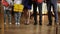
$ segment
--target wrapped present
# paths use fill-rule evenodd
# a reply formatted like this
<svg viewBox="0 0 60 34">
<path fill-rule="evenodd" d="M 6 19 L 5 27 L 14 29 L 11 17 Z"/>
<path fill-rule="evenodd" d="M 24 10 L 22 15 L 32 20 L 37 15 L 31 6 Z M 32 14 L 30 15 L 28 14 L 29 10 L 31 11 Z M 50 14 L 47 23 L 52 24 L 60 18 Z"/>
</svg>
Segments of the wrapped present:
<svg viewBox="0 0 60 34">
<path fill-rule="evenodd" d="M 14 4 L 14 12 L 23 12 L 23 10 L 24 6 L 21 4 Z"/>
</svg>

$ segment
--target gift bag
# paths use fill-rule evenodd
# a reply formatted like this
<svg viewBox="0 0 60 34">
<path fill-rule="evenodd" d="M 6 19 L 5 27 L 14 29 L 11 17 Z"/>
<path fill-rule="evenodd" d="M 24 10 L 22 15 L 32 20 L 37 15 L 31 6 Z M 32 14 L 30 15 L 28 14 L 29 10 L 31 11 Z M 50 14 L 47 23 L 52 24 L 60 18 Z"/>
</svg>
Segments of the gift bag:
<svg viewBox="0 0 60 34">
<path fill-rule="evenodd" d="M 14 12 L 23 12 L 23 10 L 24 6 L 21 4 L 14 4 Z"/>
<path fill-rule="evenodd" d="M 1 2 L 3 3 L 2 4 L 7 7 L 9 6 L 8 2 L 5 0 Z"/>
</svg>

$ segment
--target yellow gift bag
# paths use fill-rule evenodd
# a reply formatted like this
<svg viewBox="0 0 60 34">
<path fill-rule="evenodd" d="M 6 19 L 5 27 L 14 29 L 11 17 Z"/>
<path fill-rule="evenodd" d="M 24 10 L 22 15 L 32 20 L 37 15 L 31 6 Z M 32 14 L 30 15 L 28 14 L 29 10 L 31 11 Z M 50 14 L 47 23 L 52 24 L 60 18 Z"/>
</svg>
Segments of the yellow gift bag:
<svg viewBox="0 0 60 34">
<path fill-rule="evenodd" d="M 14 4 L 14 12 L 23 12 L 23 10 L 24 6 L 21 4 Z"/>
</svg>

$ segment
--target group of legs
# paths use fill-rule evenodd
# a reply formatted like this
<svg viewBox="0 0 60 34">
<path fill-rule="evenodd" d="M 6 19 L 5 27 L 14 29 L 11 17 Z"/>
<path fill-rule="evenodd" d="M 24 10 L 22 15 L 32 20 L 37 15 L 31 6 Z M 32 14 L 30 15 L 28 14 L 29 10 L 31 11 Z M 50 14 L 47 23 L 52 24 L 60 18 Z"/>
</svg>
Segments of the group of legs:
<svg viewBox="0 0 60 34">
<path fill-rule="evenodd" d="M 46 4 L 47 4 L 47 11 L 48 11 L 48 20 L 49 20 L 49 24 L 48 25 L 52 25 L 51 6 L 53 7 L 54 16 L 55 16 L 55 23 L 57 23 L 58 22 L 57 3 L 47 2 Z M 37 6 L 39 11 L 39 25 L 42 25 L 42 3 L 36 3 L 36 2 L 33 2 L 33 16 L 34 16 L 34 25 L 37 25 Z M 28 5 L 26 5 L 26 4 L 24 5 L 24 16 L 25 16 L 26 20 L 25 20 L 25 24 L 29 24 L 29 19 L 30 19 L 30 10 L 31 10 L 31 5 L 28 6 Z M 18 22 L 18 23 L 21 21 L 19 20 L 21 18 L 21 13 L 18 13 L 17 14 L 15 13 L 15 20 L 16 20 L 16 22 Z M 9 19 L 9 23 L 11 24 L 10 22 L 11 22 L 11 15 L 10 15 L 10 12 L 8 10 L 6 12 L 4 12 L 4 22 L 5 22 L 6 15 L 5 16 L 6 12 L 7 12 Z M 18 15 L 18 16 L 17 16 Z"/>
<path fill-rule="evenodd" d="M 49 23 L 48 21 L 48 26 L 51 26 L 52 24 L 52 18 L 51 7 L 53 8 L 54 18 L 54 23 L 57 24 L 58 22 L 58 13 L 57 6 L 57 2 L 53 2 L 47 1 L 46 4 L 47 5 L 48 17 Z M 38 5 L 39 15 L 39 25 L 42 25 L 42 3 L 39 3 L 33 2 L 33 9 L 34 21 L 35 19 L 34 25 L 37 25 L 37 7 Z"/>
</svg>

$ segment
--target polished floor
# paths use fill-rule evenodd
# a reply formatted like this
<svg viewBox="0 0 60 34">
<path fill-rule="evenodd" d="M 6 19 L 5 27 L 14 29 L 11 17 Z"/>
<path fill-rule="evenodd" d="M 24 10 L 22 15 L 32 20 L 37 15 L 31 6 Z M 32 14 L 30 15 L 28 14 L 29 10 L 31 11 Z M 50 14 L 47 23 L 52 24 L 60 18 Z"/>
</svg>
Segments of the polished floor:
<svg viewBox="0 0 60 34">
<path fill-rule="evenodd" d="M 43 19 L 42 20 L 43 22 L 42 22 L 43 25 L 41 26 L 37 24 L 37 25 L 33 25 L 34 22 L 33 17 L 30 19 L 30 24 L 29 25 L 24 25 L 23 23 L 24 23 L 24 20 L 23 17 L 21 18 L 21 24 L 20 25 L 16 25 L 14 23 L 10 25 L 8 24 L 5 25 L 3 24 L 3 16 L 0 16 L 0 23 L 1 23 L 0 34 L 60 34 L 60 26 L 58 25 L 56 26 L 54 25 L 54 16 L 52 20 L 53 20 L 53 25 L 52 26 L 47 26 L 48 23 L 48 18 L 47 15 L 43 15 Z M 60 16 L 59 16 L 59 20 L 60 20 Z M 37 20 L 39 20 L 39 18 Z M 37 22 L 39 22 L 37 21 Z M 39 17 L 39 16 L 38 16 Z M 59 22 L 60 22 L 60 21 Z"/>
</svg>

